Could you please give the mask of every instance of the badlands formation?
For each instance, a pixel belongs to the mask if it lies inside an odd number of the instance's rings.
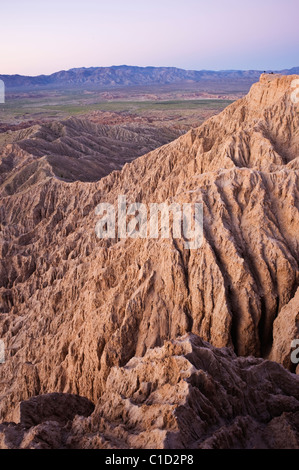
[[[291,101],[291,82],[299,76],[264,75],[245,97],[232,104],[221,113],[174,141],[137,159],[96,182],[66,181],[46,172],[24,184],[11,185],[13,174],[24,160],[22,152],[11,155],[11,143],[1,149],[1,168],[7,169],[1,185],[0,337],[5,344],[6,362],[0,365],[0,448],[299,448],[299,366],[290,360],[292,339],[299,338],[299,245],[298,241],[299,159],[299,106]],[[95,234],[95,207],[101,202],[117,203],[118,195],[126,195],[128,202],[203,203],[203,243],[201,248],[188,250],[181,239],[98,239]]]
[[[1,170],[0,175],[0,194],[11,194],[24,189],[48,177],[55,176],[68,182],[77,181],[93,182],[105,176],[114,170],[121,169],[124,164],[147,152],[167,143],[179,136],[183,132],[164,126],[140,125],[136,123],[122,123],[115,125],[105,125],[94,123],[91,119],[77,118],[70,118],[60,121],[37,123],[29,127],[12,130],[13,126],[8,132],[0,133]]]

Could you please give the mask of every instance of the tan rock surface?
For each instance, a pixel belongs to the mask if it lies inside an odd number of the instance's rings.
[[[23,402],[21,407],[31,415],[33,410],[36,425],[28,429],[28,414],[25,415],[26,428],[14,423],[0,425],[0,441],[5,448],[148,448],[152,449],[175,448],[299,448],[299,377],[290,373],[275,363],[256,358],[237,358],[230,348],[217,349],[194,335],[187,336],[166,342],[163,347],[148,350],[143,357],[134,357],[123,367],[113,367],[108,375],[106,390],[98,402],[94,412],[90,417],[76,416],[72,423],[63,423],[53,416],[45,423],[43,408],[40,416],[37,408],[30,405],[36,398]],[[50,409],[53,404],[53,397],[47,396],[36,397]],[[66,395],[65,404],[71,399]]]
[[[281,363],[285,367],[293,372],[296,370],[296,364],[292,363],[291,356],[293,350],[292,343],[294,340],[298,340],[297,349],[299,348],[299,288],[294,296],[290,301],[279,313],[278,317],[275,319],[273,327],[273,344],[270,356],[271,360]]]
[[[180,130],[165,126],[155,126],[144,123],[122,123],[114,125],[103,125],[83,116],[79,118],[70,118],[60,121],[54,121],[42,122],[23,129],[11,130],[5,133],[0,133],[0,195],[5,196],[24,190],[48,177],[56,177],[68,182],[77,181],[89,182],[98,180],[113,171],[121,169],[124,164],[145,153],[171,141],[184,132]]]
[[[298,252],[299,219],[298,214],[299,126],[298,107],[290,101],[291,81],[298,76],[285,77],[265,75],[251,90],[248,96],[231,105],[223,112],[175,141],[128,164],[120,171],[115,171],[97,183],[68,183],[46,176],[22,190],[2,198],[0,212],[1,227],[0,308],[0,336],[6,345],[7,361],[0,368],[1,419],[12,419],[18,402],[39,394],[54,392],[72,393],[85,396],[95,403],[105,393],[107,380],[112,366],[123,367],[133,356],[142,357],[148,349],[162,346],[164,342],[190,331],[217,347],[234,347],[236,354],[268,357],[272,347],[273,323],[284,307],[292,300],[299,285]],[[119,194],[126,194],[128,202],[204,202],[204,245],[199,250],[186,250],[179,239],[144,240],[97,240],[94,231],[96,220],[94,210],[99,201],[115,203]],[[291,424],[278,412],[277,419]]]

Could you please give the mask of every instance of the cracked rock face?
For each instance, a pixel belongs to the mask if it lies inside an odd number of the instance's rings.
[[[271,350],[270,359],[278,362],[284,365],[285,367],[293,372],[299,372],[298,362],[296,363],[292,362],[292,351],[298,358],[298,353],[296,354],[292,347],[292,343],[295,339],[299,340],[299,288],[294,296],[289,303],[284,306],[275,320],[273,327],[273,345]],[[299,347],[298,342],[296,347]]]
[[[93,413],[93,405],[84,398],[61,394],[53,394],[37,397],[21,403],[21,424],[9,423],[0,426],[0,441],[3,447],[14,448],[182,448],[194,449],[199,448],[299,448],[299,377],[289,372],[276,363],[252,357],[244,358],[238,357],[228,348],[217,349],[194,335],[187,335],[176,340],[166,342],[163,347],[148,350],[143,357],[134,357],[123,367],[113,367],[108,377],[106,391],[99,400]]]
[[[297,333],[297,291],[299,284],[298,204],[299,196],[299,122],[298,107],[290,100],[291,82],[298,76],[284,77],[263,75],[247,96],[180,138],[136,160],[95,183],[68,183],[49,176],[42,177],[12,194],[3,194],[0,210],[1,236],[0,289],[0,336],[6,347],[6,362],[0,366],[0,414],[2,420],[15,420],[18,403],[36,395],[58,392],[84,396],[97,405],[91,418],[75,418],[69,436],[63,445],[96,446],[140,445],[146,447],[152,441],[158,446],[259,446],[277,447],[283,435],[289,435],[290,442],[296,442],[298,380],[278,365],[267,362],[268,357],[295,372],[288,359],[290,338]],[[164,343],[189,333],[198,336],[217,348],[228,348],[239,356],[255,356],[259,359],[246,359],[229,356],[219,382],[231,373],[236,381],[237,405],[232,411],[229,403],[219,414],[217,402],[212,402],[206,420],[212,419],[210,428],[205,429],[196,418],[195,439],[179,418],[180,401],[191,394],[191,377],[177,382],[175,357],[170,362],[166,384],[176,406],[175,419],[169,402],[162,398],[165,426],[152,407],[149,412],[159,423],[153,430],[155,437],[144,434],[137,443],[122,426],[111,438],[101,430],[109,429],[110,423],[124,420],[124,408],[138,428],[141,417],[130,404],[132,400],[147,400],[151,380],[144,378],[140,394],[137,389],[123,402],[115,388],[113,412],[121,415],[110,416],[107,407],[112,378],[126,373],[129,360],[143,363],[148,353],[163,351]],[[94,230],[97,220],[94,211],[99,202],[117,203],[117,195],[126,195],[128,202],[202,202],[204,214],[203,246],[197,250],[186,250],[180,239],[97,239]],[[251,362],[256,373],[260,371],[259,382],[250,375],[251,365],[243,372],[241,365]],[[194,406],[190,412],[204,421],[202,412]],[[241,381],[253,381],[246,393],[242,389]],[[274,392],[272,375],[283,392]],[[234,364],[239,364],[241,370],[234,376]],[[150,418],[144,417],[143,426],[149,426]],[[185,352],[179,361],[186,365]],[[230,429],[237,438],[229,440]],[[261,436],[255,444],[253,435]],[[173,379],[178,388],[171,388]]]
[[[0,144],[0,195],[10,195],[24,190],[48,177],[57,178],[67,182],[80,181],[87,182],[96,181],[113,171],[121,169],[125,163],[178,137],[183,132],[164,126],[157,127],[148,125],[140,126],[134,123],[109,126],[95,123],[88,119],[82,119],[73,117],[60,121],[39,123],[25,129],[21,129],[1,135]]]

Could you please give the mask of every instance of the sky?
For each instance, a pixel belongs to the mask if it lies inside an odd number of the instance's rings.
[[[13,74],[32,75],[47,74],[76,67],[123,65],[154,66],[171,66],[195,70],[208,69],[212,70],[235,69],[279,70],[299,65],[299,36],[298,32],[299,0],[293,0],[104,0],[0,0],[0,74]]]

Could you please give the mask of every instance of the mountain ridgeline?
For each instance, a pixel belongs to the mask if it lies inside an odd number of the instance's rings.
[[[8,90],[16,88],[62,88],[85,87],[100,87],[133,86],[164,85],[169,84],[207,82],[212,80],[217,82],[241,80],[252,84],[257,81],[263,71],[253,70],[248,71],[238,70],[217,71],[203,70],[199,71],[187,70],[171,67],[142,67],[122,65],[122,66],[79,68],[75,68],[65,71],[61,71],[48,75],[31,76],[13,75],[0,75]],[[299,73],[299,67],[295,67],[291,69],[280,71],[281,74],[288,75]]]

